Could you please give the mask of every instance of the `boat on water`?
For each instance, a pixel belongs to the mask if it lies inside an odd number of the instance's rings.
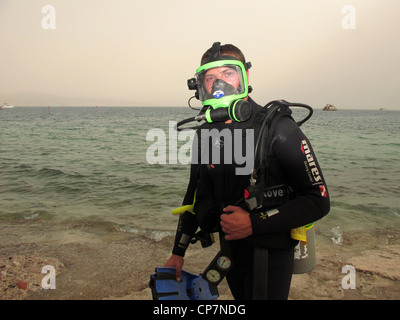
[[[7,104],[9,103],[4,103],[3,106],[0,107],[3,109],[7,109],[14,108],[14,106]]]
[[[334,105],[330,104],[327,104],[324,108],[323,106],[323,111],[337,111],[337,109]]]

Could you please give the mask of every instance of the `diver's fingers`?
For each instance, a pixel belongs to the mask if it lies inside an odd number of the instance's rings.
[[[168,260],[165,265],[165,267],[172,267],[176,269],[176,279],[177,281],[181,281],[181,271],[183,267],[184,261],[183,257],[173,254]]]

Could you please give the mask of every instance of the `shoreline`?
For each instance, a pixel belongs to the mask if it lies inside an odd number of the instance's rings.
[[[163,266],[170,254],[174,236],[166,236],[159,241],[145,236],[119,232],[113,232],[107,235],[95,233],[82,227],[45,233],[17,236],[24,227],[20,225],[10,225],[0,228],[0,300],[151,300],[152,296],[147,284],[156,266]],[[327,237],[316,232],[317,267],[309,273],[300,275],[293,275],[289,300],[385,300],[400,299],[400,231],[384,229],[375,231],[374,238],[362,232],[350,232],[343,235],[343,245],[336,245]],[[219,244],[203,249],[200,244],[193,245],[188,249],[185,259],[184,270],[197,274],[201,273],[218,251]],[[56,289],[42,289],[42,279],[50,273],[42,273],[42,268],[46,265],[54,266],[56,273]],[[346,274],[342,272],[342,268],[347,265],[355,266],[356,289],[342,289],[342,282]],[[219,300],[233,300],[225,279],[219,286]]]

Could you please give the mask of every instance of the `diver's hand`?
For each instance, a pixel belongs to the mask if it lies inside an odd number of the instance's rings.
[[[172,267],[176,268],[176,279],[177,281],[181,281],[181,272],[184,262],[184,261],[183,257],[173,254],[172,254],[170,258],[168,260],[165,265],[165,267]]]
[[[228,206],[222,210],[231,214],[221,214],[221,221],[222,231],[226,233],[225,240],[236,240],[245,238],[253,234],[253,231],[249,213],[240,207],[234,206]]]

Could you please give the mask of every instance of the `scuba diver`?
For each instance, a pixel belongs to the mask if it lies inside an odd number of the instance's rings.
[[[205,123],[197,128],[188,187],[182,205],[192,205],[193,209],[180,213],[172,254],[164,266],[176,268],[176,280],[181,280],[185,252],[194,239],[199,228],[202,235],[219,232],[221,248],[226,251],[226,257],[216,257],[221,268],[226,267],[226,278],[233,297],[238,300],[249,299],[288,299],[294,263],[294,249],[299,241],[291,237],[291,230],[301,227],[320,219],[330,211],[330,202],[325,180],[310,142],[291,116],[290,106],[299,106],[282,100],[273,102],[264,107],[256,103],[249,95],[252,90],[248,83],[250,64],[238,48],[231,44],[221,45],[217,42],[204,53],[194,78],[188,80],[189,89],[196,90],[196,98],[202,101],[203,109],[195,120],[206,119]],[[251,157],[246,157],[254,166],[239,173],[237,169],[243,169],[249,165],[238,160],[245,150],[255,150]],[[210,282],[220,283],[220,274],[209,271],[205,275]],[[212,130],[220,135],[207,134]],[[217,158],[212,154],[219,153]],[[251,142],[252,147],[246,149]]]

